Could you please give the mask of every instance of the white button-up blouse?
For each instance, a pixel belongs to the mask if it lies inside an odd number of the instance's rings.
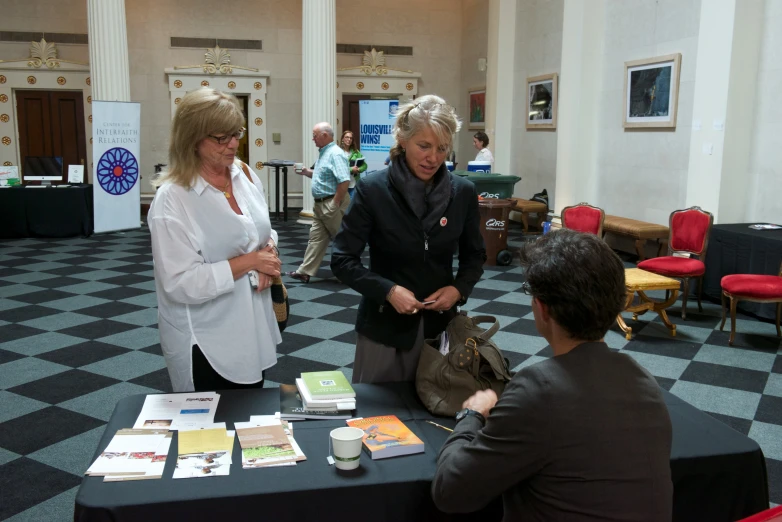
[[[198,176],[190,189],[171,183],[165,183],[157,191],[148,214],[148,223],[151,234],[158,307],[160,341],[175,392],[193,391],[192,362],[192,346],[197,344],[218,374],[234,383],[249,384],[261,381],[261,371],[276,364],[276,346],[281,340],[269,288],[259,292],[252,289],[247,275],[234,281],[228,259],[260,249],[272,238],[277,244],[277,233],[272,230],[262,184],[252,170],[253,184],[248,180],[240,166],[233,164],[230,170],[234,196],[243,215],[238,215],[232,210],[223,193]]]

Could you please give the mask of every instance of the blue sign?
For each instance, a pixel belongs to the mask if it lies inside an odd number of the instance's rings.
[[[117,147],[108,150],[102,156],[99,161],[96,171],[99,184],[107,193],[118,196],[126,193],[131,190],[138,180],[139,176],[139,171],[138,162],[131,152],[124,148]]]

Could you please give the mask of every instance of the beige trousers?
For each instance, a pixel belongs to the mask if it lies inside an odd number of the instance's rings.
[[[329,245],[330,240],[334,238],[340,228],[342,220],[350,202],[350,197],[346,194],[340,206],[336,208],[333,198],[322,202],[315,202],[313,210],[314,217],[310,231],[308,243],[303,262],[298,269],[298,273],[314,276],[318,270]]]

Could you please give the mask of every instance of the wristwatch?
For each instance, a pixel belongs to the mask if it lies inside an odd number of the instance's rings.
[[[487,424],[484,416],[480,412],[470,409],[463,409],[456,414],[455,418],[458,423],[460,421],[468,416],[473,416],[480,420],[483,425]]]

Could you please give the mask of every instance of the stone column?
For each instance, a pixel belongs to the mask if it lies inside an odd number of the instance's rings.
[[[303,0],[302,30],[303,35],[302,56],[302,142],[303,161],[307,167],[315,163],[319,152],[312,141],[311,130],[314,125],[323,121],[328,122],[336,129],[336,20],[335,0]],[[300,222],[305,222],[312,218],[313,199],[310,179],[305,177],[303,185],[303,209],[300,215]]]
[[[129,65],[125,8],[124,0],[88,0],[88,30],[92,94],[94,100],[111,101],[130,101]]]
[[[517,174],[511,166],[514,104],[516,18],[517,0],[489,0],[489,30],[487,59],[488,65],[486,95],[486,132],[490,140],[489,148],[494,152],[494,160],[493,171],[504,174]]]

